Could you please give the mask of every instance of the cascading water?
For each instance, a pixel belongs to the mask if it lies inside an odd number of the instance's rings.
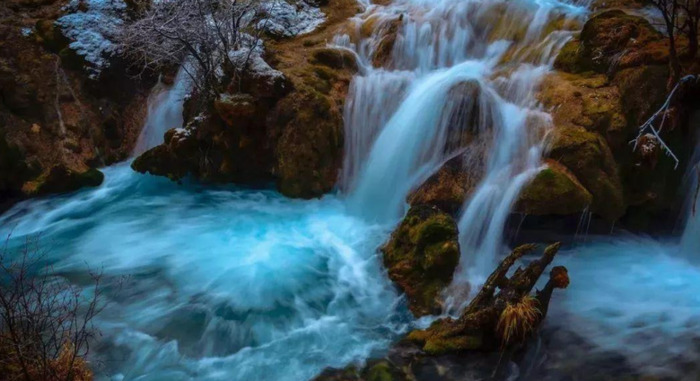
[[[385,28],[377,27],[373,41],[361,40],[353,45],[350,37],[338,38],[336,44],[355,49],[366,71],[352,82],[346,110],[346,159],[342,182],[352,210],[370,220],[386,222],[396,221],[405,212],[407,195],[450,158],[465,150],[476,150],[475,144],[484,144],[484,139],[475,139],[478,143],[455,144],[454,136],[488,136],[487,164],[483,178],[465,205],[459,224],[463,254],[458,282],[478,282],[493,269],[496,254],[502,251],[502,233],[507,215],[521,188],[540,167],[543,137],[549,121],[548,115],[538,109],[534,94],[535,85],[548,70],[558,50],[569,37],[568,33],[560,31],[549,32],[546,25],[564,19],[574,19],[586,13],[584,7],[558,2],[443,1],[404,1],[385,7],[372,8],[361,22],[391,23],[398,19],[401,23],[390,58],[389,68],[371,66],[371,58],[378,48]],[[471,94],[477,107],[465,110],[457,100],[462,90],[477,87]],[[401,99],[400,103],[387,106],[387,99]]]
[[[376,252],[405,210],[406,196],[448,159],[465,153],[486,151],[484,174],[463,209],[460,224],[463,259],[458,281],[478,282],[501,249],[503,222],[520,188],[538,168],[548,120],[533,97],[534,87],[569,34],[565,31],[548,32],[551,23],[584,15],[583,6],[549,0],[487,1],[465,0],[400,0],[387,6],[371,5],[356,18],[358,35],[362,25],[375,18],[370,36],[340,36],[334,43],[357,52],[362,72],[352,81],[345,111],[346,157],[340,186],[346,194],[308,201],[286,199],[275,192],[173,183],[167,180],[133,173],[126,162],[104,169],[106,180],[99,188],[21,203],[0,217],[0,234],[11,234],[10,249],[20,247],[24,238],[41,233],[41,241],[51,249],[47,258],[61,275],[76,283],[83,283],[90,269],[103,269],[107,307],[96,322],[104,335],[92,353],[105,366],[97,372],[103,380],[307,380],[326,366],[341,366],[381,353],[411,324],[405,308],[381,269]],[[694,358],[691,333],[700,328],[700,271],[668,253],[679,251],[677,244],[634,238],[614,243],[600,242],[559,255],[557,262],[568,266],[573,283],[567,291],[555,294],[546,325],[572,328],[597,350],[621,353],[637,367],[661,368],[674,361]],[[155,91],[149,102],[149,115],[135,154],[160,142],[165,129],[182,125],[182,102],[188,86],[182,72],[169,90]],[[393,22],[399,24],[396,42],[385,67],[372,62]],[[697,251],[698,219],[696,213],[685,228],[684,251]],[[571,358],[577,356],[563,347],[554,349]]]
[[[183,124],[183,101],[190,89],[190,81],[186,71],[181,68],[177,73],[172,85],[168,87],[160,81],[154,88],[148,100],[148,113],[143,127],[133,151],[133,156],[137,156],[150,148],[162,143],[164,134],[168,129],[181,127]]]

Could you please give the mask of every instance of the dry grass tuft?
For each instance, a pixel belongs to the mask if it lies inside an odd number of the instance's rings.
[[[502,341],[502,346],[505,347],[517,340],[518,341],[524,340],[533,332],[540,317],[541,313],[538,300],[531,296],[525,296],[517,304],[508,304],[501,314],[497,325],[496,330]]]

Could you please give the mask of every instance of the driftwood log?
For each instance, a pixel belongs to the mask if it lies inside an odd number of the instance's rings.
[[[408,339],[419,345],[428,354],[438,354],[471,350],[501,350],[523,342],[534,333],[546,315],[550,299],[554,288],[564,288],[568,286],[569,280],[566,268],[559,266],[552,268],[548,282],[543,289],[532,294],[532,290],[547,266],[551,263],[561,244],[556,243],[547,247],[540,258],[529,263],[525,268],[519,267],[511,277],[506,276],[509,270],[517,260],[536,249],[536,245],[530,244],[519,246],[499,264],[495,271],[490,275],[479,292],[457,319],[447,318],[436,321],[427,330],[417,330],[410,333]]]

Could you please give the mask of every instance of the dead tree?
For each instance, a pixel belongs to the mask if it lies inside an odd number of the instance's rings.
[[[554,288],[567,288],[569,280],[566,268],[559,266],[553,268],[550,273],[550,277],[545,287],[533,295],[530,294],[540,276],[551,262],[558,251],[561,244],[557,243],[546,247],[542,257],[529,263],[525,268],[518,268],[511,277],[507,277],[507,273],[513,264],[526,254],[531,252],[537,247],[531,244],[520,246],[504,259],[489,277],[480,291],[457,319],[447,318],[436,321],[426,330],[413,331],[407,338],[419,345],[428,354],[438,354],[471,350],[494,350],[510,348],[514,345],[522,343],[533,334],[546,315],[552,293]]]
[[[173,68],[181,65],[187,72],[195,91],[204,98],[216,96],[221,92],[222,78],[226,76],[227,83],[240,77],[251,56],[260,50],[262,28],[252,28],[253,21],[272,4],[263,5],[257,0],[235,0],[229,1],[207,0],[155,1],[150,7],[146,7],[141,14],[135,17],[135,21],[127,24],[119,34],[118,38],[121,54],[129,61],[145,70],[159,71],[165,68]]]
[[[8,380],[85,381],[93,379],[85,359],[89,351],[91,341],[97,333],[93,326],[93,320],[103,307],[100,301],[100,274],[92,274],[95,291],[88,295],[80,288],[55,275],[51,267],[45,265],[45,252],[39,247],[38,240],[29,239],[18,252],[11,252],[6,246],[0,252],[0,375]]]
[[[683,13],[682,18],[682,22],[679,30],[685,35],[688,40],[687,58],[692,59],[696,57],[698,50],[698,30],[700,27],[700,0],[682,0],[679,6]]]
[[[693,0],[651,0],[651,4],[661,12],[664,22],[669,44],[669,65],[671,74],[669,80],[669,89],[672,84],[677,83],[681,75],[681,68],[677,51],[677,32],[681,24],[681,2],[686,1],[695,1]]]

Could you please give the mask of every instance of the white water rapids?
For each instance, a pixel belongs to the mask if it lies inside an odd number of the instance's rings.
[[[100,380],[308,380],[327,366],[340,367],[380,355],[413,324],[402,300],[385,275],[376,251],[406,211],[406,196],[451,157],[485,145],[487,154],[482,179],[464,206],[459,224],[463,256],[458,282],[479,282],[504,250],[503,224],[521,187],[538,170],[549,119],[534,100],[533,89],[570,33],[552,28],[553,23],[585,17],[585,6],[550,0],[400,0],[388,6],[371,5],[356,19],[358,28],[371,17],[381,20],[370,37],[339,36],[334,43],[358,52],[363,68],[351,85],[345,112],[347,146],[340,193],[312,201],[288,200],[275,192],[172,183],[166,179],[136,174],[124,163],[104,169],[106,181],[98,188],[24,202],[0,216],[0,234],[11,234],[10,248],[20,247],[24,238],[39,234],[55,269],[72,282],[84,283],[89,269],[103,269],[107,307],[97,322],[103,336],[93,350]],[[700,270],[687,264],[678,251],[689,257],[698,252],[698,215],[690,217],[683,244],[639,238],[594,243],[562,253],[555,261],[570,268],[571,288],[554,294],[549,325],[574,327],[598,351],[615,351],[639,368],[677,377],[679,356],[694,359],[694,341],[700,319]],[[148,119],[136,153],[159,143],[164,129],[182,125],[183,76],[179,76],[174,87],[154,94],[150,99]],[[383,27],[399,19],[398,36],[387,67],[374,67],[371,62]],[[479,97],[467,106],[454,98],[454,90],[467,88]],[[474,137],[464,147],[454,143],[466,134]],[[573,353],[564,347],[553,349],[564,354]],[[114,287],[125,276],[121,290]]]

